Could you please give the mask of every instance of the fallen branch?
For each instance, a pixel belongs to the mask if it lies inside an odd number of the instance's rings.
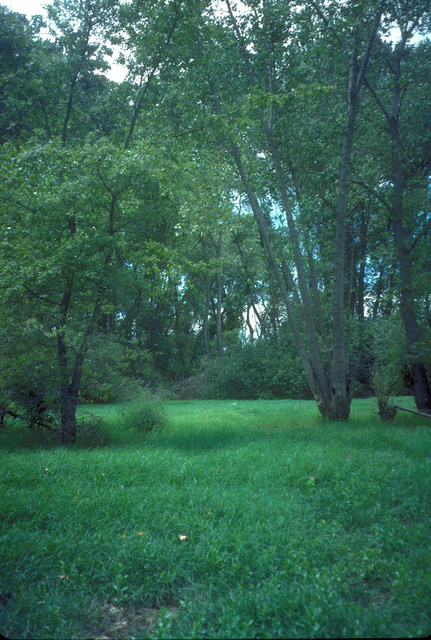
[[[393,405],[393,406],[395,409],[405,411],[419,416],[424,417],[431,419],[431,414],[429,414],[413,410],[408,409],[397,405]]]
[[[28,428],[33,429],[36,427],[38,431],[43,428],[56,433],[61,433],[60,429],[52,426],[48,423],[39,419],[35,420],[34,416],[26,414],[18,414],[11,410],[8,409],[1,412],[1,416],[3,418],[7,415],[11,416],[15,421],[21,421],[27,424]],[[0,422],[0,434],[4,429],[5,427],[3,422]]]

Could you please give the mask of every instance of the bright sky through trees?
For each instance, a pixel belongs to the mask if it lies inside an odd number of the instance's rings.
[[[45,15],[44,7],[53,3],[48,0],[5,0],[4,4],[12,11],[25,14],[29,20],[34,15]],[[115,81],[120,82],[125,78],[126,72],[125,68],[121,65],[115,64],[113,61],[120,51],[118,47],[113,47],[114,53],[114,58],[110,62],[111,69],[106,74],[110,79]]]
[[[29,17],[32,15],[41,14],[43,13],[43,7],[48,4],[52,4],[48,0],[44,1],[34,0],[6,0],[5,5],[13,11],[25,14]]]

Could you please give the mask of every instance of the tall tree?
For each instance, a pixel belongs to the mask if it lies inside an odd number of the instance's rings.
[[[83,2],[56,0],[49,10],[53,57],[46,61],[48,70],[57,69],[45,94],[47,134],[53,138],[47,146],[32,142],[22,149],[3,148],[2,216],[6,221],[8,208],[12,206],[17,213],[16,234],[23,234],[19,246],[20,266],[15,272],[21,299],[29,300],[28,306],[40,320],[40,331],[50,337],[50,345],[56,353],[56,375],[59,387],[57,400],[51,407],[58,409],[63,443],[74,444],[76,437],[76,411],[86,355],[93,338],[100,331],[106,331],[107,320],[115,309],[112,289],[120,267],[128,268],[121,258],[126,231],[130,235],[131,227],[140,227],[146,208],[154,214],[152,205],[159,197],[151,187],[147,168],[143,158],[101,140],[94,147],[91,135],[100,137],[100,131],[94,131],[83,106],[88,85],[97,86],[97,71],[106,69],[103,40],[114,28],[116,3],[102,0],[87,0]],[[9,281],[3,292],[5,303],[9,302],[16,285]],[[37,245],[38,251],[30,248]]]
[[[401,308],[412,372],[412,390],[418,410],[431,412],[431,393],[420,345],[420,335],[413,291],[412,259],[414,250],[419,240],[430,225],[425,211],[425,225],[421,225],[414,231],[408,220],[407,203],[410,191],[427,190],[427,183],[431,167],[429,149],[431,142],[429,127],[429,111],[416,111],[415,118],[418,124],[421,118],[425,119],[425,127],[420,128],[416,149],[422,157],[413,157],[408,149],[412,131],[419,128],[409,121],[412,112],[407,113],[406,124],[403,117],[403,105],[409,98],[407,93],[416,90],[411,69],[403,73],[409,48],[408,43],[424,21],[430,18],[431,2],[419,2],[412,8],[409,4],[401,14],[402,5],[397,6],[394,11],[401,39],[393,45],[380,38],[379,43],[384,55],[392,81],[390,101],[369,78],[366,83],[387,123],[387,127],[390,139],[390,152],[392,192],[389,201],[383,198],[389,212],[397,254],[400,279],[400,296]],[[418,45],[412,52],[412,56],[419,63],[416,74],[423,65],[419,58],[429,56],[429,46]]]
[[[229,20],[213,31],[211,46],[221,57],[221,64],[209,59],[210,53],[203,36],[199,46],[212,102],[225,132],[225,139],[257,223],[261,240],[266,250],[270,266],[278,283],[312,392],[323,415],[336,419],[346,419],[349,414],[353,385],[347,370],[345,335],[344,331],[345,241],[350,162],[359,96],[380,20],[380,11],[368,12],[351,9],[344,12],[336,5],[344,31],[335,34],[337,41],[331,45],[333,49],[342,45],[342,53],[349,62],[349,71],[345,126],[341,155],[333,249],[332,355],[329,360],[322,352],[323,335],[319,335],[319,323],[315,322],[314,309],[320,309],[318,286],[313,288],[317,300],[314,306],[310,291],[301,230],[295,210],[299,205],[292,193],[292,171],[285,153],[286,136],[277,125],[277,118],[283,111],[285,79],[281,73],[290,73],[290,89],[295,91],[295,59],[303,64],[304,55],[298,55],[301,45],[291,46],[294,53],[286,64],[286,40],[297,40],[297,34],[289,30],[295,19],[290,7],[276,3],[264,3],[261,8],[251,2],[246,13],[237,18],[229,1],[226,5]],[[281,237],[262,208],[262,196],[268,188],[266,197],[284,213],[287,225],[289,259],[283,256],[287,247],[280,245]],[[259,184],[259,178],[251,174],[250,150],[270,166],[271,186]],[[237,75],[229,91],[220,73],[222,64],[224,74],[228,69]],[[247,112],[231,119],[239,124],[238,133],[231,127],[225,125],[227,118],[241,111]],[[328,20],[319,6],[315,4],[315,13],[328,24]],[[307,48],[313,49],[313,40],[307,39]],[[243,105],[234,109],[235,102]],[[313,261],[311,252],[307,259]],[[315,33],[307,37],[316,38]]]

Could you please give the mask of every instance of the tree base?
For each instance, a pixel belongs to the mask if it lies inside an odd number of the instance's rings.
[[[395,407],[391,405],[384,401],[378,400],[378,414],[381,420],[386,422],[389,421],[393,421],[397,411]]]
[[[322,417],[328,420],[335,421],[344,421],[348,420],[350,413],[351,401],[345,394],[334,392],[329,403],[325,402],[321,399],[316,399],[317,405]]]

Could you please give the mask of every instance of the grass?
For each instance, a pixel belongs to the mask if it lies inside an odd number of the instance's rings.
[[[322,421],[312,401],[214,401],[166,402],[166,427],[145,434],[133,418],[136,408],[128,404],[86,409],[102,419],[95,432],[80,435],[76,448],[69,450],[50,442],[38,447],[18,430],[1,434],[1,517],[0,630],[9,638],[207,638],[422,637],[431,632],[431,495],[430,491],[431,429],[425,418],[399,413],[391,426],[382,425],[376,417],[375,401],[357,400],[348,423],[335,424]],[[413,407],[410,399],[401,399],[404,406]]]

